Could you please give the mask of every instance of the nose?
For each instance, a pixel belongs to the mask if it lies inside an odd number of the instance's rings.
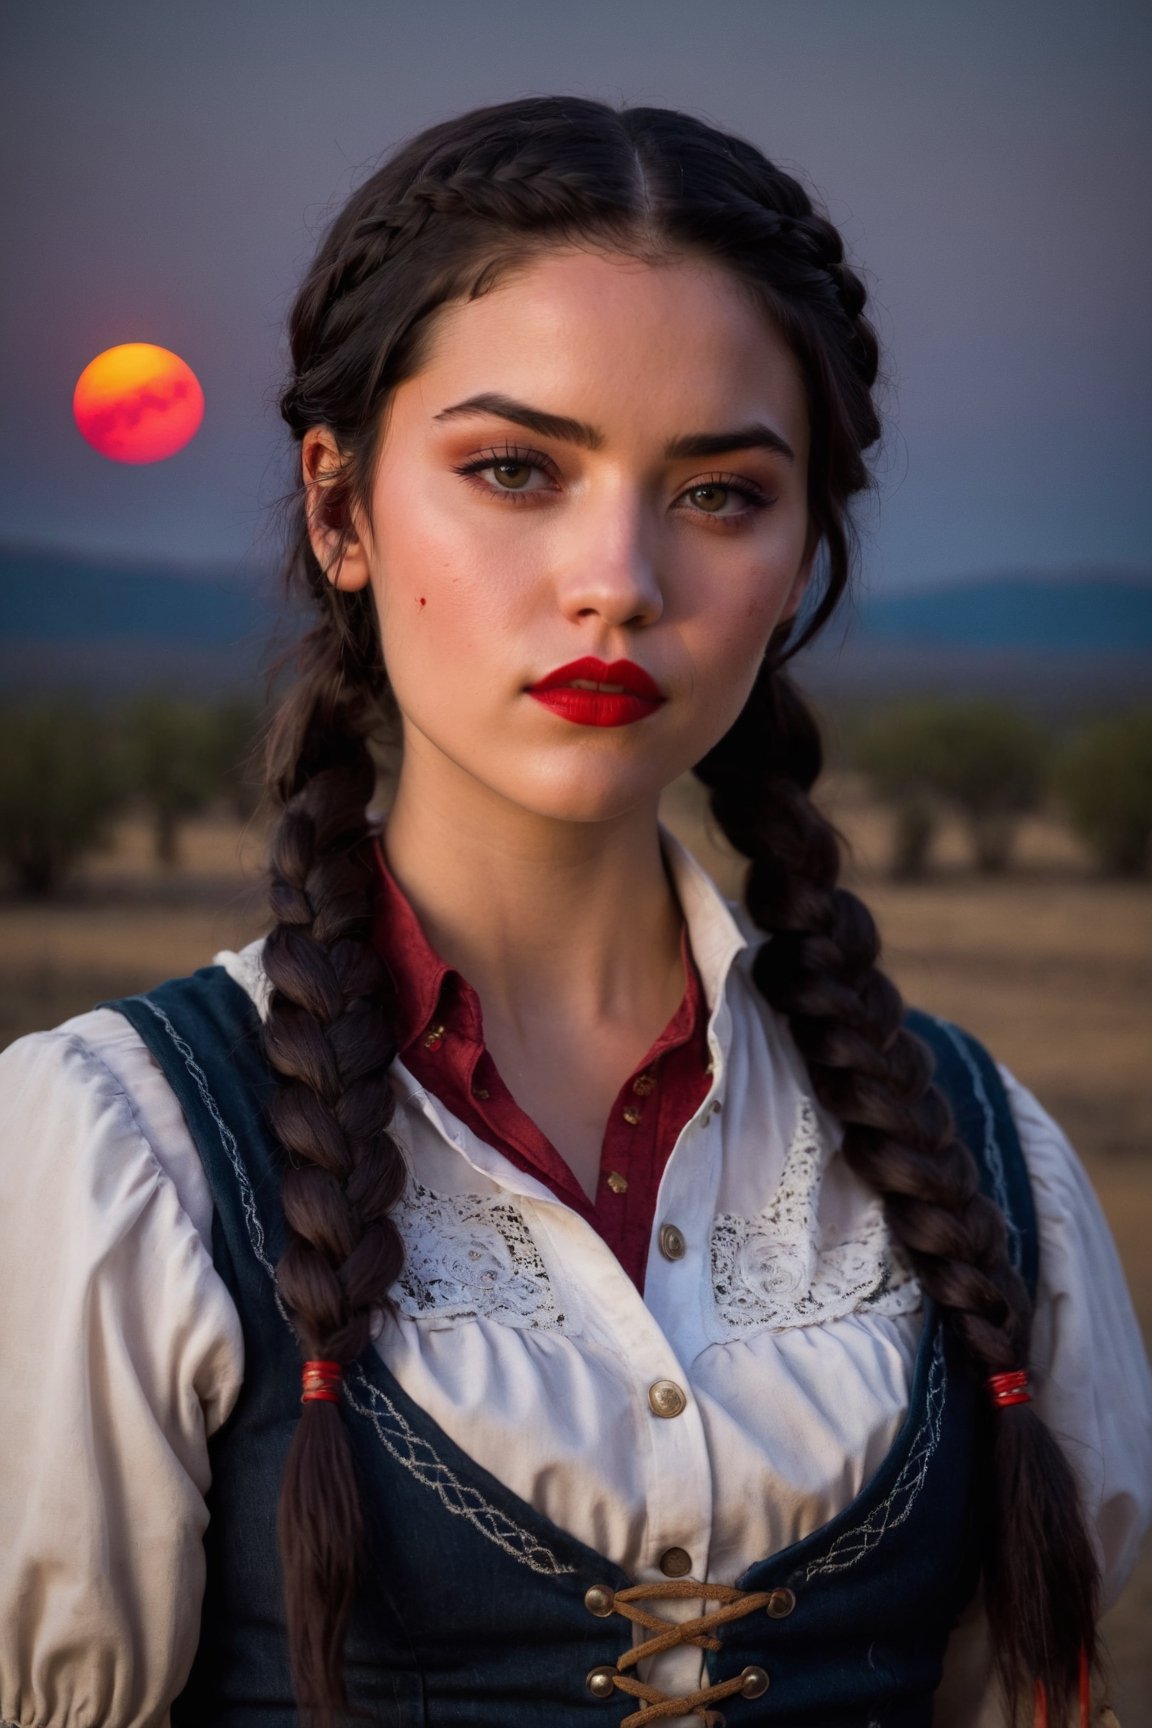
[[[664,604],[656,526],[648,519],[641,500],[634,496],[617,498],[589,511],[567,549],[557,581],[558,597],[565,614],[572,619],[597,618],[610,626],[639,628],[654,622],[662,615]]]

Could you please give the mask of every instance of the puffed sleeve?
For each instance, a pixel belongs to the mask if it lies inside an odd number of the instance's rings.
[[[211,1199],[175,1099],[124,1017],[105,1009],[20,1040],[0,1058],[0,1722],[36,1728],[159,1728],[186,1677],[195,1651],[203,1590],[209,1437],[235,1404],[244,1365],[238,1315],[209,1255]]]
[[[1031,1180],[1038,1221],[1040,1269],[1032,1350],[1034,1397],[1037,1410],[1058,1438],[1080,1482],[1083,1504],[1102,1572],[1102,1608],[1115,1602],[1135,1562],[1140,1543],[1152,1517],[1152,1378],[1139,1328],[1112,1237],[1086,1173],[1061,1129],[1026,1088],[1000,1067]],[[976,1597],[950,1641],[933,1719],[934,1728],[1004,1728],[1006,1717],[991,1682],[989,1632],[981,1598]]]

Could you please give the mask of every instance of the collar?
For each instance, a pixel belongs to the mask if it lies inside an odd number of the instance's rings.
[[[661,823],[660,841],[667,870],[681,907],[693,956],[699,971],[710,1013],[713,1017],[722,1000],[729,971],[738,957],[764,939],[763,934],[753,929],[724,898],[716,884],[691,851]]]
[[[380,835],[376,837],[373,848],[378,877],[373,939],[379,953],[384,955],[398,993],[402,1021],[397,1029],[401,1050],[432,1024],[445,999],[446,988],[454,992],[465,988],[467,981],[432,948],[407,897],[389,867]],[[684,916],[686,937],[702,983],[710,1017],[721,1002],[729,969],[738,955],[749,946],[749,939],[714,882],[683,843],[661,824],[660,841],[666,868]]]
[[[408,899],[389,867],[380,835],[375,836],[372,850],[378,876],[373,921],[373,945],[385,960],[396,990],[399,1008],[397,1029],[398,1047],[402,1050],[432,1023],[441,1002],[446,984],[462,985],[462,975],[441,958],[431,946]]]

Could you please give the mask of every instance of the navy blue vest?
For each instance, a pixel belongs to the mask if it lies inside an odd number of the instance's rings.
[[[393,1728],[609,1728],[638,1706],[619,1692],[603,1703],[587,1689],[589,1670],[613,1665],[633,1641],[626,1619],[593,1615],[583,1599],[592,1584],[622,1589],[634,1582],[620,1568],[549,1521],[473,1461],[410,1399],[370,1346],[346,1376],[346,1410],[367,1522],[366,1563],[346,1650],[349,1699],[365,1721]],[[272,1085],[253,1005],[222,968],[213,967],[112,1004],[141,1034],[177,1095],[203,1161],[214,1199],[213,1259],[240,1312],[246,1355],[245,1380],[236,1407],[212,1440],[206,1587],[199,1649],[188,1684],[173,1708],[173,1728],[290,1728],[297,1720],[289,1676],[274,1523],[281,1468],[299,1413],[299,1353],[272,1276],[284,1243],[278,1154],[264,1121],[264,1103]],[[759,1699],[725,1698],[727,1728],[928,1728],[946,1637],[977,1583],[980,1555],[983,1410],[977,1387],[928,1301],[905,1420],[883,1464],[843,1513],[805,1539],[752,1565],[737,1584],[756,1591],[788,1586],[796,1605],[784,1619],[757,1612],[724,1628],[721,1649],[706,1659],[711,1684],[754,1664],[767,1669],[771,1685]],[[985,1188],[1006,1211],[1016,1262],[1034,1288],[1037,1235],[1027,1173],[999,1076],[983,1048],[952,1026],[912,1013],[907,1023],[932,1049],[961,1133],[980,1161]]]

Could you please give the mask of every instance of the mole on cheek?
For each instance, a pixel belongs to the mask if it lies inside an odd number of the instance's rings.
[[[419,597],[419,605],[423,608],[426,604],[426,597]]]

